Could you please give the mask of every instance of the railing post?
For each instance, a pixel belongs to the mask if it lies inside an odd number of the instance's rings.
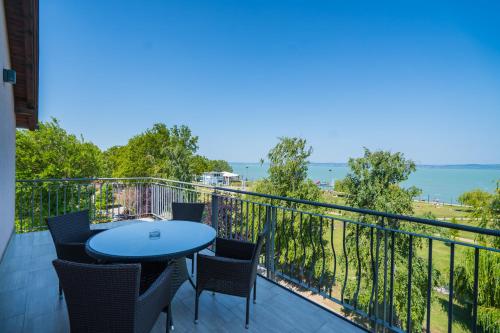
[[[266,206],[266,217],[265,223],[266,223],[265,227],[268,231],[266,235],[266,247],[265,245],[266,251],[265,260],[266,274],[267,278],[275,279],[274,257],[275,237],[276,212],[276,207],[272,206]]]
[[[216,191],[214,191],[211,196],[211,224],[214,229],[215,229],[217,234],[218,234],[218,217],[219,213],[218,202],[218,196]]]

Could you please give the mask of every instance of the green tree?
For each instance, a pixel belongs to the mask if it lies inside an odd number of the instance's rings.
[[[113,146],[103,152],[104,160],[104,167],[103,176],[110,177],[119,177],[119,170],[120,165],[125,162],[124,161],[125,152],[127,148],[126,146]]]
[[[268,171],[269,176],[264,180],[256,182],[255,189],[257,192],[286,197],[290,197],[307,200],[316,201],[320,198],[321,190],[312,181],[307,178],[308,164],[308,159],[312,153],[312,147],[308,147],[305,139],[297,138],[283,137],[279,139],[279,143],[269,151],[268,158],[270,163]]]
[[[89,177],[96,177],[100,176],[104,169],[104,161],[103,156],[99,148],[95,145],[67,132],[61,128],[57,120],[54,118],[47,122],[41,122],[38,129],[34,131],[17,130],[16,135],[16,179],[72,178]]]
[[[192,172],[196,175],[200,175],[205,172],[215,171],[219,172],[223,171],[232,172],[233,170],[227,161],[223,160],[211,160],[203,156],[199,155],[195,155],[191,160],[191,168]]]
[[[413,211],[412,203],[414,198],[418,196],[421,192],[418,188],[412,186],[406,189],[399,186],[400,183],[408,179],[409,175],[416,170],[416,166],[413,161],[405,159],[403,153],[391,153],[387,151],[378,151],[372,152],[368,149],[364,147],[364,156],[360,158],[351,158],[348,163],[350,171],[345,180],[345,187],[349,195],[347,202],[349,206],[399,214],[411,214]]]
[[[478,306],[478,323],[484,332],[500,332],[500,254],[490,251],[480,251],[479,263]],[[471,217],[475,218],[479,218],[478,225],[484,228],[496,230],[500,230],[500,189],[497,185],[496,193],[492,194],[478,190],[467,192],[461,195],[461,203],[472,206]],[[461,262],[457,265],[454,283],[457,290],[456,297],[461,303],[466,305],[472,314],[472,308],[474,281],[474,267],[475,257],[472,251],[468,251]],[[494,248],[500,248],[500,241],[499,237],[484,237],[477,236],[475,241],[481,245]]]
[[[93,144],[62,129],[55,118],[47,122],[41,122],[38,129],[34,131],[18,130],[16,134],[16,179],[83,178],[92,178],[101,176],[105,167],[103,155],[99,148]],[[31,227],[45,227],[44,221],[40,218],[34,220],[33,216],[40,216],[56,215],[70,210],[88,206],[92,195],[92,187],[78,182],[54,182],[26,183],[18,182],[16,186],[16,229],[23,231],[23,220],[31,213],[27,211],[27,203],[32,200]],[[81,201],[76,199],[82,197]]]
[[[131,138],[126,145],[121,149],[117,149],[120,156],[115,159],[116,165],[113,174],[118,177],[159,177],[179,180],[184,181],[192,181],[195,175],[192,171],[191,165],[191,161],[198,148],[198,137],[192,135],[191,130],[185,126],[174,126],[169,128],[164,124],[155,124],[153,128],[149,129],[142,133]],[[117,151],[108,153],[113,155]]]
[[[233,172],[233,170],[232,168],[227,161],[223,160],[209,160],[208,167],[209,170],[206,171],[215,171],[220,172],[224,171],[229,172]]]
[[[343,193],[347,193],[348,191],[348,189],[346,185],[346,179],[336,179],[334,183],[334,190],[337,192]]]
[[[324,276],[323,284],[330,277],[331,271],[323,274],[322,270],[327,265],[321,265],[322,259],[326,262],[331,260],[331,253],[320,254],[319,247],[327,247],[327,241],[323,236],[322,227],[327,225],[315,214],[306,214],[302,216],[294,210],[301,210],[313,213],[322,213],[324,210],[307,205],[299,205],[289,201],[273,200],[264,200],[259,197],[259,201],[270,203],[276,207],[274,216],[275,224],[275,257],[276,269],[296,277],[305,282],[306,280],[311,284],[317,285]],[[312,148],[308,146],[305,139],[284,137],[279,139],[277,145],[270,150],[268,154],[269,164],[268,177],[255,183],[254,189],[256,192],[311,201],[319,201],[321,194],[320,188],[307,178],[308,160],[312,152]],[[260,220],[266,220],[263,215]],[[300,242],[302,248],[297,248]]]
[[[459,196],[458,201],[463,205],[471,206],[474,209],[482,209],[488,206],[488,205],[494,197],[491,193],[484,191],[480,189],[475,189],[471,191],[465,192]]]
[[[210,171],[210,160],[207,158],[203,156],[199,155],[196,155],[192,157],[190,164],[190,168],[192,173],[197,176],[201,175],[205,172]]]
[[[412,203],[414,198],[420,194],[420,190],[415,187],[403,188],[399,184],[407,179],[417,169],[414,162],[406,159],[402,153],[393,153],[385,151],[371,151],[365,147],[363,158],[351,158],[348,163],[350,170],[344,181],[343,187],[348,191],[347,202],[349,206],[403,215],[410,215],[413,211]],[[380,288],[378,295],[373,296],[373,302],[368,302],[372,297],[371,291],[373,283],[373,277],[377,269],[379,273],[379,281],[383,280],[383,271],[382,258],[377,262],[373,262],[372,252],[375,244],[381,244],[382,233],[365,227],[355,229],[351,226],[347,231],[348,235],[347,242],[349,254],[359,251],[360,262],[358,267],[357,258],[348,259],[358,269],[363,281],[363,288],[358,290],[357,282],[350,282],[347,288],[354,299],[354,303],[370,312],[376,309],[381,313],[381,306],[384,295]],[[409,237],[400,233],[390,245],[394,250],[396,265],[394,275],[396,281],[394,293],[394,311],[401,326],[406,327],[408,262],[409,254]],[[426,265],[422,258],[414,256],[412,260],[413,265],[412,282],[412,305],[411,310],[412,330],[421,331],[425,310],[425,300],[427,284]],[[398,220],[392,220],[370,217],[363,215],[358,218],[365,223],[382,225],[397,229],[422,233],[431,233],[431,229],[419,225],[403,224]],[[423,246],[420,238],[414,237],[413,244],[414,253]],[[359,244],[353,240],[358,239]]]

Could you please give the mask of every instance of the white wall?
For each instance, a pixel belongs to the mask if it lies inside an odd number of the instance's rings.
[[[3,68],[10,68],[9,54],[4,7],[4,0],[0,0],[0,258],[1,258],[11,235],[14,224],[15,196],[15,122],[13,92],[12,85],[3,82]]]

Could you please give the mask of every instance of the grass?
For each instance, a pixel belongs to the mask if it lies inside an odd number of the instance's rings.
[[[453,218],[457,218],[459,219],[468,217],[469,210],[467,207],[438,204],[423,202],[414,202],[413,207],[415,216],[421,216],[428,212],[432,213],[435,217],[440,219],[445,218],[449,219]]]
[[[433,302],[431,309],[431,331],[434,332],[443,333],[448,332],[448,310],[447,312],[448,295],[438,294],[437,300]],[[471,332],[469,327],[470,323],[470,315],[468,311],[463,307],[454,303],[453,310],[453,322],[452,324],[453,332],[460,333],[464,333]]]

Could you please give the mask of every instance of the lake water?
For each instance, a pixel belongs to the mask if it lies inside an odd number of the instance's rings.
[[[456,165],[442,166],[420,165],[407,181],[403,183],[403,186],[416,186],[422,190],[421,199],[451,203],[456,203],[459,195],[467,191],[478,188],[486,191],[493,192],[496,187],[496,181],[500,179],[500,165]],[[346,164],[336,163],[310,163],[308,175],[311,180],[332,184],[333,181],[344,178],[347,174],[349,170]],[[268,164],[252,163],[230,163],[234,172],[249,180],[254,180],[261,179],[267,176]]]

